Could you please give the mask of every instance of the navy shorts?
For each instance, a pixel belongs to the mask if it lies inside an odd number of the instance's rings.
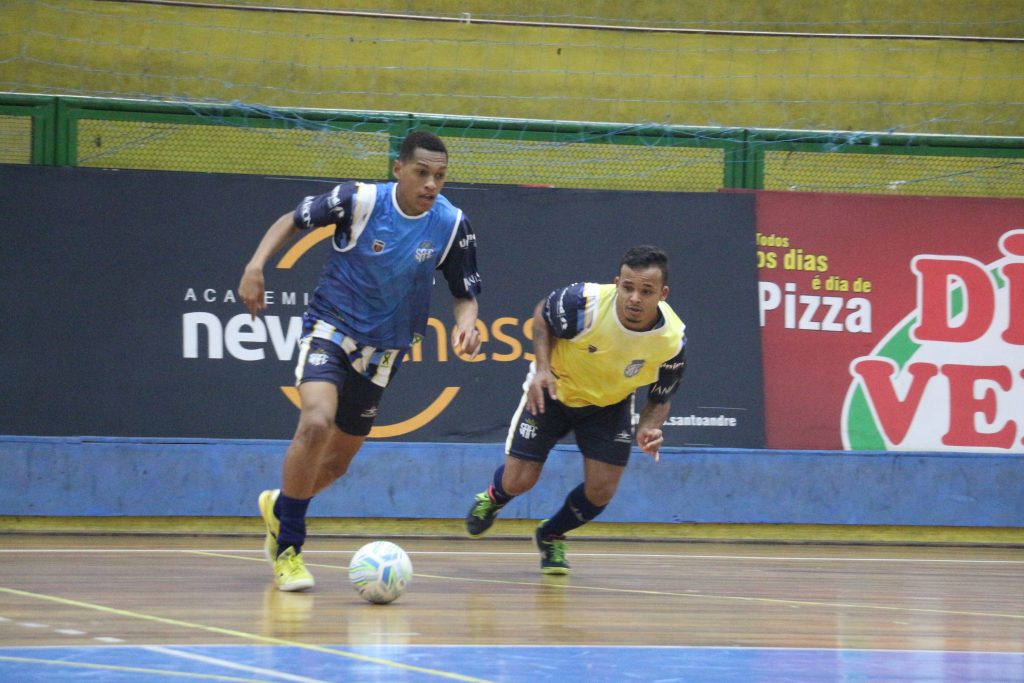
[[[585,458],[623,467],[628,463],[633,440],[632,424],[631,420],[633,400],[632,395],[619,403],[604,407],[588,406],[577,408],[568,407],[553,399],[545,393],[545,412],[538,415],[531,413],[526,406],[525,395],[512,421],[505,449],[513,457],[544,464],[552,447],[561,439],[573,431],[579,449]]]
[[[338,400],[335,422],[341,431],[354,436],[367,436],[372,427],[384,389],[353,368],[347,353],[332,341],[317,337],[308,336],[299,341],[299,357],[296,369],[296,385],[309,381],[322,381],[334,384],[337,388]]]

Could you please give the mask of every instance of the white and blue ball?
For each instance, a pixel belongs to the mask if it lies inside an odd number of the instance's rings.
[[[385,604],[394,601],[406,591],[412,580],[413,572],[411,560],[405,551],[396,544],[386,541],[375,541],[362,546],[354,555],[349,566],[349,578],[357,593],[367,601],[377,604]]]

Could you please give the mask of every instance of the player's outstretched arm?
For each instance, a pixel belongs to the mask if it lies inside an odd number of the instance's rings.
[[[669,414],[670,408],[670,402],[660,403],[653,403],[648,401],[641,411],[636,432],[636,439],[638,447],[657,461],[660,459],[660,448],[665,440],[661,428]]]
[[[238,289],[239,297],[253,318],[259,313],[266,309],[265,296],[265,285],[263,269],[267,261],[286,243],[298,232],[299,228],[295,225],[292,212],[288,212],[275,221],[267,231],[261,240],[255,252],[245,267]]]

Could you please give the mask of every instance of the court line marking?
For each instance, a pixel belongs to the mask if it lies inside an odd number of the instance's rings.
[[[1001,618],[1024,621],[1024,614],[1009,614],[990,612],[978,612],[959,610],[949,610],[854,603],[796,600],[790,599],[683,592],[589,586],[582,586],[552,579],[547,582],[541,581],[521,581],[501,579],[487,579],[436,575],[414,572],[414,577],[418,577],[441,580],[491,584],[554,587],[572,590],[690,598],[709,599],[787,605],[793,607],[803,606],[837,608],[851,608],[909,613],[914,613]],[[249,561],[266,562],[265,558],[253,558],[195,550],[195,554]],[[348,572],[348,568],[340,566],[307,562],[307,566]]]
[[[772,556],[655,554],[651,553],[627,553],[632,558],[669,559],[736,560],[752,560],[814,562],[888,562],[911,563],[968,564],[1024,564],[1024,560],[1006,559],[919,558],[799,556]],[[69,549],[5,549],[4,555],[19,553],[34,554],[52,553],[56,554],[91,553],[168,553],[172,554],[181,553],[249,553],[262,557],[263,550],[182,548],[139,549],[105,548]],[[425,551],[409,550],[408,555],[495,556],[535,556],[537,551]],[[303,551],[304,556],[321,555],[352,555],[356,550],[332,550],[319,549]],[[573,557],[620,557],[625,553],[590,553],[573,551]]]
[[[33,629],[43,629],[52,630],[63,635],[74,636],[82,636],[89,637],[99,642],[110,644],[127,642],[122,639],[110,636],[90,636],[87,632],[74,629],[56,628],[45,624],[41,624],[33,622],[27,622],[13,621],[4,617],[0,616],[0,623],[14,623],[15,625]]]
[[[407,644],[402,646],[410,651],[437,649],[558,649],[576,650],[583,649],[616,650],[620,649],[697,650],[780,651],[841,653],[892,653],[956,655],[992,655],[1024,659],[1024,651],[992,650],[954,650],[863,647],[850,648],[844,647],[780,646],[708,645],[670,645],[616,644],[592,645],[496,643],[486,644],[452,643],[430,643],[426,644]],[[12,651],[55,650],[69,651],[73,650],[92,651],[103,649],[84,644],[80,645],[0,645],[0,653]],[[184,648],[238,649],[256,647],[249,644],[229,643],[179,643],[166,646]],[[375,647],[387,648],[393,646],[383,643],[371,645],[363,644],[350,646],[371,649]],[[121,648],[144,649],[156,646],[138,645],[126,645]]]
[[[0,586],[0,592],[23,597],[36,599],[136,619],[189,629],[209,632],[266,644],[289,646],[374,664],[470,683],[494,683],[487,680],[429,668],[406,664],[386,659],[290,640],[260,635],[252,633],[169,618],[56,596]]]
[[[261,683],[260,679],[231,677],[214,674],[190,673],[165,670],[123,666],[98,664],[82,662],[70,662],[63,660],[42,659],[23,657],[0,655],[0,662],[9,662],[93,669],[108,671],[162,675],[172,677],[225,681],[243,683]]]
[[[566,583],[556,585],[560,588],[588,591],[709,599],[788,605],[792,607],[808,606],[815,607],[844,608],[949,615],[1004,618],[1024,621],[1024,614],[1008,614],[989,612],[978,612],[958,610],[948,610],[853,603],[797,600],[789,599],[715,594],[709,593],[695,593],[602,587],[594,586],[580,586]],[[443,576],[415,573],[414,576],[444,580],[507,584],[553,586],[553,583],[539,583]]]
[[[171,647],[159,646],[143,646],[142,649],[173,657],[196,661],[229,669],[233,669],[272,678],[303,683],[331,683],[321,679],[311,678],[260,667],[255,667],[230,661],[225,659],[178,650]]]

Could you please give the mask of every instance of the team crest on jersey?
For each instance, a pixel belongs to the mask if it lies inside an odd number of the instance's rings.
[[[385,247],[385,243],[381,240],[378,239],[373,241],[372,245],[372,249],[374,253],[381,253]]]
[[[435,253],[433,246],[428,240],[420,243],[415,253],[415,258],[418,263],[422,263],[433,257]]]
[[[645,361],[642,359],[637,359],[629,363],[624,370],[624,377],[634,377],[640,372],[644,365]]]
[[[322,349],[318,348],[308,355],[307,361],[310,365],[317,366],[321,366],[327,363],[329,359],[328,354]]]

